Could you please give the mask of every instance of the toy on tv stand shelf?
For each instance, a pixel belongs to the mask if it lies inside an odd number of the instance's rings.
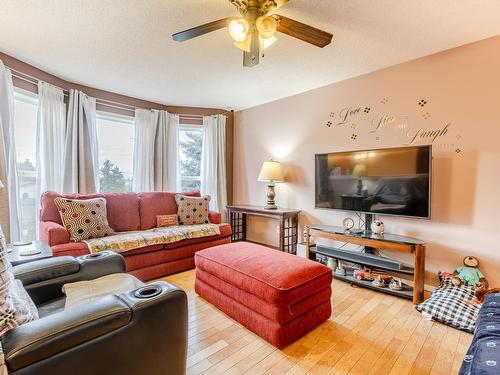
[[[355,269],[353,273],[353,276],[359,280],[375,281],[373,280],[378,279],[379,279],[383,281],[385,283],[389,282],[392,278],[392,276],[380,271],[375,271],[365,267],[366,268],[359,269]]]
[[[458,268],[454,271],[452,281],[453,285],[459,286],[463,284],[467,286],[475,286],[476,292],[489,289],[489,284],[487,280],[482,273],[478,270],[479,263],[478,259],[472,256],[468,256],[463,259],[464,266]]]
[[[342,276],[346,276],[346,271],[342,264],[342,263],[339,259],[337,262],[337,266],[334,272],[337,275]]]

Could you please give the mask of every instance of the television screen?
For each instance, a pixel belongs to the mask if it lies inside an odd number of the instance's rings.
[[[398,215],[425,218],[430,218],[431,145],[411,147],[345,152],[339,152],[315,155],[315,204],[316,208],[334,209],[379,214]]]

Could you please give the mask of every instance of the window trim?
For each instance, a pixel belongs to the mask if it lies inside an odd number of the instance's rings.
[[[39,104],[39,95],[23,89],[15,87],[14,90],[14,100],[17,100],[23,102],[27,104],[30,104],[38,106]]]
[[[104,111],[96,111],[96,120],[100,120],[109,121],[120,123],[128,125],[134,125],[135,127],[135,117],[128,116]]]

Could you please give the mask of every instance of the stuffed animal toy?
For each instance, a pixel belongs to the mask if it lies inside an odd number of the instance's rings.
[[[488,291],[489,285],[487,280],[482,273],[478,270],[479,263],[478,259],[472,256],[468,256],[463,259],[464,266],[460,267],[454,271],[452,281],[453,285],[459,286],[463,284],[467,286],[474,286],[476,289],[476,291],[484,289]]]

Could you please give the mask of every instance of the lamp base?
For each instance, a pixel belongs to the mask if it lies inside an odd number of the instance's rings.
[[[267,198],[267,205],[263,208],[267,209],[272,210],[278,209],[278,207],[275,203],[275,186],[274,184],[270,184],[268,185]]]
[[[268,205],[264,206],[264,209],[273,210],[277,210],[278,208],[278,206],[274,204],[275,205]]]

